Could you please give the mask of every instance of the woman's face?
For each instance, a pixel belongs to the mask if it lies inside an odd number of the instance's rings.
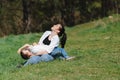
[[[52,28],[51,26],[51,30],[56,32],[59,33],[61,31],[59,31],[61,27],[62,29],[62,25],[60,24],[56,24],[55,26],[54,24]]]

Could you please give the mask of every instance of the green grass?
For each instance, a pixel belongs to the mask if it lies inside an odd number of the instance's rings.
[[[18,69],[17,67],[16,69],[16,65],[24,61],[20,56],[16,53],[18,48],[22,46],[23,44],[37,42],[39,39],[42,33],[27,34],[21,35],[13,35],[7,36],[3,38],[0,38],[0,80],[120,80],[120,31],[120,23],[119,16],[115,16],[111,19],[105,18],[100,20],[87,23],[80,25],[76,25],[75,27],[71,28],[66,28],[66,31],[68,35],[68,39],[66,45],[66,50],[70,56],[76,56],[76,59],[69,61],[62,61],[58,59],[50,62],[43,62],[38,64],[32,65]]]

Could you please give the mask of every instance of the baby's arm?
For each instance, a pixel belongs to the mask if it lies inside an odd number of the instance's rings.
[[[23,48],[26,48],[32,45],[28,44],[26,44],[24,45],[20,48],[18,49],[17,53],[19,53],[20,55],[20,53]]]

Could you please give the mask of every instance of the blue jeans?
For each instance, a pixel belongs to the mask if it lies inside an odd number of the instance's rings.
[[[42,56],[34,56],[30,57],[24,65],[25,66],[32,64],[36,64],[40,62],[45,62],[52,61],[54,59],[51,55],[47,54],[43,54]]]
[[[48,54],[44,54],[40,56],[34,56],[30,57],[24,65],[25,66],[31,64],[36,64],[40,62],[46,62],[54,60],[55,58],[59,58],[63,57],[64,58],[68,58],[69,57],[66,52],[63,48],[56,47],[52,52]]]
[[[57,47],[49,54],[51,55],[55,58],[59,57],[68,58],[69,57],[67,53],[64,49],[64,48]]]

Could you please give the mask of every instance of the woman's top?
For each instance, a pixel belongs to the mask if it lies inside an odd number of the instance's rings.
[[[49,39],[49,34],[43,41],[43,42],[45,45],[49,45],[51,41]]]
[[[53,36],[50,41],[48,38],[51,33],[51,31],[47,31],[45,32],[44,33],[40,39],[38,43],[38,45],[32,46],[29,47],[30,51],[35,54],[36,53],[42,50],[45,50],[49,53],[51,53],[54,48],[58,46],[59,46],[59,39],[58,35]],[[49,41],[48,42],[48,40],[49,40]]]

